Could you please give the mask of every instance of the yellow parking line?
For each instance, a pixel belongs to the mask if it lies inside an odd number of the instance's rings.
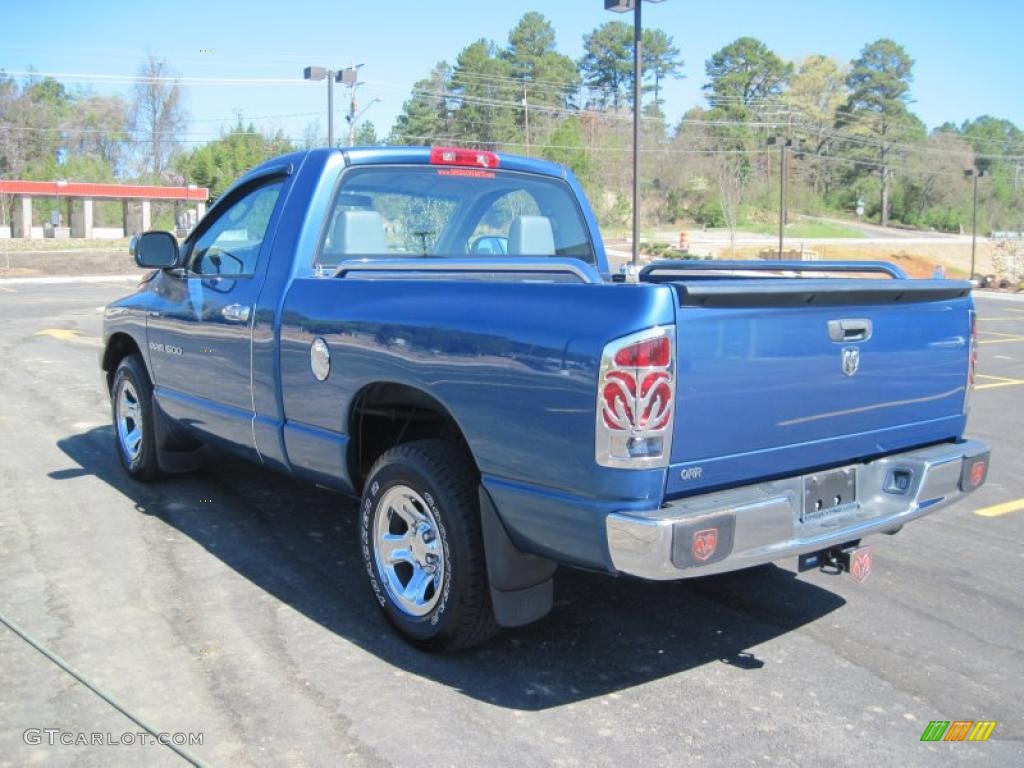
[[[1014,383],[1022,383],[1023,380],[1013,378],[1009,377],[999,376],[987,374],[976,374],[977,378],[987,379],[991,379],[997,381],[1009,382]]]
[[[1024,380],[1017,380],[1015,381],[1007,381],[988,384],[984,384],[975,386],[975,390],[983,390],[987,389],[1021,385],[1024,384]]]
[[[982,374],[977,374],[977,379],[988,379],[993,381],[994,383],[976,385],[975,389],[979,390],[1002,387],[1019,385],[1024,384],[1024,379],[1020,379]]]
[[[1015,337],[1020,335],[1018,334],[1011,334],[1005,333],[986,330],[981,330],[977,332],[980,334],[992,335],[1002,337]]]
[[[995,517],[1007,514],[1024,509],[1024,498],[1015,500],[994,505],[977,510],[976,509],[974,514],[985,517]]]
[[[33,335],[40,336],[50,336],[57,339],[67,341],[76,339],[80,336],[80,332],[76,330],[70,329],[51,328],[38,331]]]
[[[978,344],[985,344],[1006,343],[1024,341],[1024,335],[1019,335],[1017,336],[1010,336],[1006,338],[992,339],[986,339],[978,341]]]

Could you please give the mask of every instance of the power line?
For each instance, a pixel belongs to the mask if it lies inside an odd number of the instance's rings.
[[[296,85],[305,84],[302,78],[240,78],[181,76],[116,75],[92,73],[40,72],[29,70],[2,70],[5,75],[35,78],[50,78],[72,82],[104,82],[189,84],[238,85],[242,84],[277,85]]]
[[[713,107],[731,103],[744,106],[763,113],[771,109],[779,110],[774,117],[790,120],[752,120],[681,118],[676,125],[785,129],[810,133],[816,130],[807,124],[806,112],[778,97],[749,99],[729,96],[708,96]],[[159,77],[135,75],[110,75],[93,73],[37,72],[29,70],[9,70],[5,74],[33,77],[50,77],[91,82],[152,82],[237,85],[292,85],[305,82],[295,78]],[[451,90],[408,89],[396,84],[367,82],[367,86],[376,86],[379,90],[409,93],[414,96],[426,96],[445,101],[519,111],[524,109],[521,101],[471,96]],[[908,153],[925,153],[946,156],[956,156],[964,154],[958,150],[929,146],[923,142],[912,144],[844,133],[834,130],[825,136],[825,140]],[[601,119],[629,121],[632,114],[535,104],[534,111],[555,115],[582,116],[597,114]],[[588,86],[573,81],[529,80],[528,87],[558,88],[560,92],[584,88],[593,91],[614,93],[617,89]],[[956,133],[976,158],[1019,162],[1024,160],[1024,155],[980,153],[971,138]],[[522,79],[511,76],[462,72],[457,76],[485,83],[522,84]],[[105,132],[100,129],[60,128],[56,129],[18,127],[7,124],[9,130],[30,130],[85,134]],[[878,125],[884,117],[862,113],[847,118],[846,123],[853,126]],[[321,116],[322,112],[298,113],[252,117],[249,121]],[[230,122],[232,118],[202,118],[192,122]],[[661,117],[642,117],[643,121],[653,124],[664,122]],[[191,133],[178,135],[217,138],[222,134],[204,134]],[[803,117],[801,122],[791,122],[794,117]],[[242,135],[263,135],[247,132]]]

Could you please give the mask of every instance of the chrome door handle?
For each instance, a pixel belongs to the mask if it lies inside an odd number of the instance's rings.
[[[244,323],[249,320],[251,308],[247,305],[237,304],[231,304],[222,308],[221,313],[223,318],[229,322]]]
[[[828,332],[831,340],[838,343],[854,342],[867,340],[871,337],[873,328],[871,319],[840,319],[828,321]]]

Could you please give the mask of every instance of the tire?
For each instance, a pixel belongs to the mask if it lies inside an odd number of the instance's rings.
[[[404,637],[415,645],[435,651],[450,651],[472,647],[492,637],[498,630],[491,604],[481,529],[478,492],[470,458],[453,442],[431,438],[402,444],[384,453],[373,466],[365,485],[360,510],[361,548],[373,595],[385,615]]]
[[[120,461],[126,472],[135,479],[145,483],[161,477],[157,454],[155,435],[155,422],[152,395],[152,385],[141,358],[135,353],[126,357],[119,363],[112,381],[111,400],[115,447]]]

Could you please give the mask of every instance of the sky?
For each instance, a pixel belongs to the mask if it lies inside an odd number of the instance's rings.
[[[363,63],[359,101],[380,134],[386,134],[416,80],[426,77],[436,61],[453,62],[461,49],[481,36],[505,45],[509,31],[526,11],[539,10],[554,24],[560,51],[576,58],[582,55],[582,35],[608,20],[630,18],[603,11],[603,0],[502,0],[490,4],[476,0],[376,0],[372,2],[291,0],[286,3],[182,0],[170,3],[106,0],[102,3],[9,0],[0,27],[0,69],[13,73],[33,68],[43,74],[54,73],[71,88],[88,88],[97,93],[128,92],[131,77],[149,51],[168,60],[187,86],[188,144],[202,144],[235,123],[238,116],[264,130],[280,130],[298,140],[312,121],[326,134],[326,85],[301,80],[306,64],[338,68]],[[915,61],[912,108],[930,128],[991,113],[1024,127],[1024,48],[1017,39],[1024,26],[1024,0],[976,0],[971,4],[946,0],[859,0],[855,2],[805,0],[690,2],[644,3],[644,25],[660,27],[673,37],[685,60],[684,77],[665,87],[666,112],[672,122],[703,99],[704,63],[712,53],[740,36],[758,37],[783,58],[795,60],[817,52],[845,62],[856,57],[865,44],[885,36],[900,42]],[[344,89],[336,90],[335,133],[344,135]]]

